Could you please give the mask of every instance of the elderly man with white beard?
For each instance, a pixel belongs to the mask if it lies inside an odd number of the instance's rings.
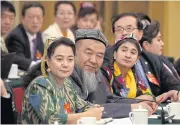
[[[75,38],[76,44],[76,59],[75,61],[76,65],[73,72],[71,76],[71,79],[75,89],[81,98],[94,104],[99,104],[105,108],[105,113],[103,113],[103,117],[111,117],[116,118],[123,117],[127,117],[130,111],[135,108],[139,107],[139,105],[141,105],[147,109],[148,109],[150,115],[154,111],[152,107],[153,105],[154,107],[153,103],[149,102],[143,102],[137,103],[137,101],[133,100],[127,100],[121,99],[110,92],[106,84],[105,84],[103,76],[101,72],[100,68],[103,62],[104,55],[106,47],[108,43],[107,39],[105,37],[102,32],[98,30],[86,29],[80,29],[78,30],[77,30],[75,35],[76,39]]]

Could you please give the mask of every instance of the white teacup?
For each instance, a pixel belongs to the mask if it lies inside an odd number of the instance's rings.
[[[81,117],[77,122],[78,125],[96,125],[96,117]]]
[[[169,104],[166,106],[167,111],[170,116],[173,115],[174,115],[176,116],[172,119],[180,119],[180,111],[179,106],[180,108],[180,102],[173,102]]]
[[[9,78],[18,78],[18,65],[16,64],[12,64],[8,77]]]
[[[139,124],[148,125],[148,110],[146,109],[133,109],[132,112],[129,113],[129,117],[133,124]]]

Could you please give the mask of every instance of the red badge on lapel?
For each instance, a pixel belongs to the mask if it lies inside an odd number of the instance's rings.
[[[71,114],[72,112],[70,105],[70,103],[68,102],[64,104],[64,109],[66,113],[67,111],[67,114]]]
[[[150,72],[149,71],[146,75],[149,81],[153,83],[158,86],[160,86],[158,81],[154,75]]]
[[[36,54],[35,55],[36,59],[39,60],[40,60],[42,56],[41,52],[37,50]]]

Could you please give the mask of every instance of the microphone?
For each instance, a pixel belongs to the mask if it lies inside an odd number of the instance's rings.
[[[119,100],[123,99],[130,100],[134,100],[138,103],[144,101],[154,102],[160,106],[162,110],[161,111],[161,124],[165,124],[166,123],[165,118],[165,112],[163,108],[162,104],[154,100],[138,99],[136,98],[130,98],[120,97],[113,102],[113,103],[117,103]]]

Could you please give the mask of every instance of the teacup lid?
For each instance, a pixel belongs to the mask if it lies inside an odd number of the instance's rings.
[[[55,120],[54,125],[59,125],[58,121],[56,121]]]
[[[180,101],[176,102],[172,102],[168,104],[180,104]]]
[[[145,112],[149,110],[145,109],[141,108],[143,109],[133,109],[133,111],[144,111]]]
[[[132,110],[134,111],[149,111],[146,109],[144,109],[140,104],[139,108],[135,109]]]

